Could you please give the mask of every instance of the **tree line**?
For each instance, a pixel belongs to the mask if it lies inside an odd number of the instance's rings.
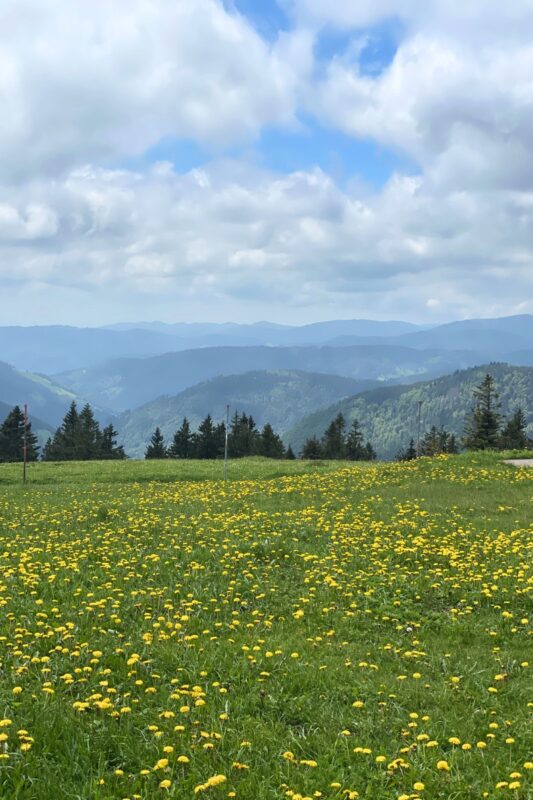
[[[527,420],[522,408],[518,407],[510,417],[506,419],[501,412],[501,404],[495,388],[494,378],[487,373],[481,384],[474,389],[472,407],[465,421],[463,438],[461,444],[464,449],[473,451],[486,450],[527,450],[533,448],[533,441],[527,436]],[[410,460],[422,456],[432,456],[444,453],[453,454],[458,453],[460,448],[455,436],[433,426],[422,438],[418,448],[412,438],[407,448],[398,453],[397,460]]]
[[[92,409],[87,402],[79,412],[75,402],[72,402],[62,421],[53,436],[49,438],[43,449],[42,460],[51,461],[125,459],[126,455],[123,447],[117,444],[118,434],[111,423],[101,429]]]
[[[145,459],[216,459],[224,456],[226,440],[226,426],[225,422],[215,423],[209,413],[194,432],[186,416],[180,427],[174,434],[168,447],[159,426],[155,429],[145,453]],[[234,458],[257,455],[275,459],[294,459],[295,455],[290,445],[286,448],[279,434],[275,432],[271,424],[267,422],[260,431],[252,416],[235,412],[228,428],[228,456]]]
[[[339,413],[326,429],[320,439],[315,436],[308,438],[304,444],[301,455],[302,459],[315,460],[328,459],[335,460],[371,461],[376,459],[376,453],[372,445],[368,440],[365,444],[358,420],[354,420],[348,430],[346,420],[342,413]]]
[[[90,405],[86,403],[79,412],[76,403],[72,402],[59,427],[46,443],[40,456],[38,441],[29,420],[25,423],[24,414],[18,405],[13,408],[0,426],[0,462],[22,461],[25,436],[28,461],[52,461],[118,459],[126,458],[123,446],[117,444],[118,434],[111,423],[101,429]],[[462,448],[469,450],[525,450],[533,448],[533,441],[527,436],[527,421],[522,408],[518,407],[508,419],[503,416],[493,377],[488,373],[473,393],[473,404],[465,422],[463,439],[459,442],[455,435],[435,426],[425,433],[417,445],[413,439],[397,455],[397,460],[410,460],[420,456],[434,456],[442,453],[455,454]],[[154,431],[145,453],[147,459],[167,458],[180,459],[214,459],[223,457],[226,438],[225,422],[215,423],[209,413],[194,432],[186,417],[167,445],[159,427]],[[300,457],[308,460],[329,459],[369,461],[376,459],[376,453],[370,441],[365,441],[359,422],[354,419],[349,428],[343,415],[339,413],[320,437],[307,438]],[[268,422],[259,430],[252,416],[237,411],[233,416],[228,429],[228,456],[234,458],[257,455],[275,459],[292,459],[296,457],[290,445],[286,448],[280,436]]]

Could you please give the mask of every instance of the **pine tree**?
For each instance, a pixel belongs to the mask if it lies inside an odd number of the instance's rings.
[[[78,418],[79,428],[76,446],[77,456],[78,460],[92,460],[100,457],[102,445],[100,428],[88,403],[82,409]]]
[[[529,449],[532,444],[531,440],[527,437],[527,421],[523,410],[519,407],[508,421],[501,434],[499,443],[500,449],[520,450]]]
[[[117,440],[118,434],[111,423],[103,429],[101,435],[99,457],[103,459],[115,459],[119,460],[127,458],[126,457],[123,445],[117,445]]]
[[[323,458],[323,453],[321,444],[315,435],[312,437],[307,439],[304,445],[302,452],[302,459],[307,460],[318,460]]]
[[[406,461],[415,460],[417,457],[417,450],[415,444],[414,439],[411,438],[408,447],[404,450],[400,450],[396,456],[396,461]]]
[[[258,446],[258,454],[268,458],[281,459],[285,457],[285,449],[281,438],[273,429],[270,423],[266,423],[264,426],[260,435]]]
[[[145,452],[145,459],[165,459],[167,456],[167,451],[164,442],[164,438],[159,427],[156,428],[151,438],[150,443]]]
[[[346,424],[343,414],[339,413],[335,419],[330,424],[326,430],[322,439],[322,445],[323,457],[327,459],[343,459],[345,456],[345,451],[344,432]]]
[[[285,458],[288,460],[295,460],[296,456],[293,450],[291,445],[289,444],[285,454]]]
[[[251,416],[249,417],[244,413],[240,415],[236,411],[231,422],[228,441],[229,449],[229,453],[232,458],[237,458],[252,455],[258,452],[259,444],[259,434],[256,428],[255,422]]]
[[[30,420],[25,426],[25,419],[24,414],[17,404],[8,415],[0,427],[0,462],[18,462],[23,460],[24,437],[26,441],[26,453],[27,461],[37,461],[39,450],[37,436],[32,432]]]
[[[496,449],[499,444],[499,433],[501,418],[499,411],[500,405],[494,385],[494,380],[491,375],[487,374],[482,382],[474,391],[474,405],[465,425],[465,431],[464,446],[468,449],[473,450]]]
[[[168,453],[169,457],[175,459],[187,459],[193,457],[193,437],[188,419],[185,417],[180,428],[175,432],[172,443]]]
[[[209,413],[198,428],[196,439],[196,450],[195,457],[201,459],[213,459],[217,457],[218,453],[218,442],[214,424],[211,416]]]
[[[377,454],[369,440],[364,447],[364,456],[363,460],[368,461],[373,461],[377,459]]]
[[[367,453],[363,440],[363,436],[359,426],[358,420],[354,420],[347,436],[345,446],[345,453],[348,460],[358,461],[366,459]]]

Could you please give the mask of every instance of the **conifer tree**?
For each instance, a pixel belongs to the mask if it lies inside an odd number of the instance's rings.
[[[194,445],[193,435],[191,431],[189,420],[185,417],[180,428],[175,432],[172,443],[168,453],[170,458],[179,459],[187,459],[193,457],[193,443]]]
[[[368,440],[364,448],[364,455],[363,460],[368,461],[373,461],[377,459],[377,454],[372,445]]]
[[[165,459],[167,456],[167,451],[164,442],[164,438],[159,427],[156,427],[149,444],[145,452],[145,459]]]
[[[323,458],[323,452],[321,444],[316,436],[311,436],[313,437],[307,439],[304,445],[302,452],[302,459],[309,460],[318,460]]]
[[[269,458],[280,459],[284,458],[285,454],[285,449],[281,438],[273,429],[270,423],[266,423],[261,432],[257,449],[258,454]]]
[[[256,424],[252,417],[242,413],[235,412],[231,422],[228,441],[230,457],[237,458],[252,455],[258,451],[259,441],[259,434],[256,428]]]
[[[31,423],[29,419],[25,427],[25,421],[24,414],[17,404],[8,415],[0,427],[0,462],[18,462],[23,460],[24,437],[26,434],[26,445],[27,461],[37,461],[39,450],[37,436],[32,432]]]
[[[345,446],[345,454],[347,459],[357,461],[367,459],[368,453],[367,449],[363,442],[363,435],[360,429],[358,420],[354,420],[347,436]]]
[[[464,446],[468,449],[473,450],[496,449],[499,443],[499,433],[501,418],[499,410],[500,404],[495,389],[493,377],[488,373],[482,382],[474,391],[474,404],[465,425],[465,431]]]
[[[344,432],[346,424],[343,414],[339,413],[335,419],[330,424],[326,430],[322,439],[321,448],[323,453],[323,457],[327,459],[341,459],[345,457],[345,451]]]
[[[79,428],[76,446],[77,456],[78,460],[90,460],[100,457],[102,446],[100,427],[94,417],[92,409],[88,403],[82,408],[78,418]]]
[[[103,429],[101,436],[101,444],[99,453],[99,457],[103,459],[114,459],[121,460],[126,458],[126,454],[122,445],[117,445],[117,440],[118,434],[111,423]]]
[[[396,461],[406,461],[415,460],[417,457],[417,450],[415,444],[414,439],[411,438],[408,447],[404,450],[400,450],[396,456]]]
[[[200,459],[213,459],[217,457],[218,453],[218,440],[212,418],[209,413],[199,426],[196,437],[196,451],[195,456]]]
[[[527,421],[524,412],[520,406],[508,421],[503,430],[500,437],[499,445],[501,449],[521,450],[530,448],[532,443],[527,434]]]
[[[291,445],[289,443],[289,447],[288,445],[285,455],[286,460],[296,460],[296,456],[293,450]]]

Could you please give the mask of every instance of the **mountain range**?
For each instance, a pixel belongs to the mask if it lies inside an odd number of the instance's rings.
[[[312,436],[320,437],[328,425],[340,412],[349,424],[357,418],[366,438],[370,439],[381,458],[391,458],[413,438],[417,438],[417,416],[418,402],[422,401],[422,433],[432,426],[443,427],[460,438],[463,433],[465,419],[471,408],[473,390],[488,372],[494,377],[497,391],[500,396],[502,414],[509,415],[520,405],[527,417],[529,436],[533,435],[533,367],[517,367],[495,363],[460,371],[436,379],[405,386],[386,386],[370,390],[340,401],[305,417],[284,435],[284,439],[291,444],[296,452],[300,451],[306,439]]]
[[[230,323],[221,324],[207,323],[124,323],[102,328],[81,328],[65,326],[16,326],[0,327],[0,358],[19,369],[48,374],[53,374],[85,367],[93,367],[107,360],[129,357],[135,358],[207,347],[280,347],[341,346],[364,344],[392,345],[420,349],[459,350],[475,350],[487,359],[493,354],[512,363],[533,363],[533,315],[520,315],[494,319],[473,319],[432,326],[423,326],[401,321],[335,320],[300,326],[278,325],[266,322],[249,325]]]
[[[455,432],[456,416],[464,416],[465,398],[472,388],[467,379],[471,368],[494,361],[509,364],[512,393],[505,402],[512,404],[525,397],[522,378],[511,367],[533,367],[533,315],[521,315],[502,318],[465,320],[426,327],[398,321],[340,320],[296,326],[260,322],[252,325],[200,323],[124,323],[102,328],[80,328],[64,326],[0,327],[0,412],[27,401],[41,433],[56,428],[73,399],[80,405],[90,400],[101,423],[113,421],[132,455],[142,454],[151,430],[158,424],[168,437],[186,414],[194,425],[209,412],[221,419],[226,404],[252,414],[260,425],[270,420],[297,449],[308,435],[316,433],[341,402],[342,408],[359,415],[382,455],[390,457],[412,428],[413,407],[423,386],[438,388],[435,399],[430,388],[423,405],[430,419],[447,424]],[[457,374],[464,376],[464,396],[458,389]],[[449,384],[438,382],[447,375],[454,390],[443,389]],[[442,387],[447,400],[437,400]],[[353,407],[347,397],[357,397]]]
[[[218,347],[183,351],[146,358],[112,360],[96,366],[62,373],[55,376],[57,382],[77,394],[116,413],[141,405],[161,395],[174,395],[195,384],[222,375],[237,375],[252,371],[297,370],[358,379],[409,381],[421,377],[445,374],[458,368],[472,366],[485,360],[478,352],[462,351],[419,350],[390,344],[382,345],[371,344],[342,347]]]

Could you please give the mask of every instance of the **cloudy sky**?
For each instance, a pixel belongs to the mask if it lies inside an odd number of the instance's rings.
[[[395,318],[424,321],[533,312],[533,0],[251,0],[2,0],[0,7],[0,322],[97,324],[139,319],[302,322],[341,317]]]

